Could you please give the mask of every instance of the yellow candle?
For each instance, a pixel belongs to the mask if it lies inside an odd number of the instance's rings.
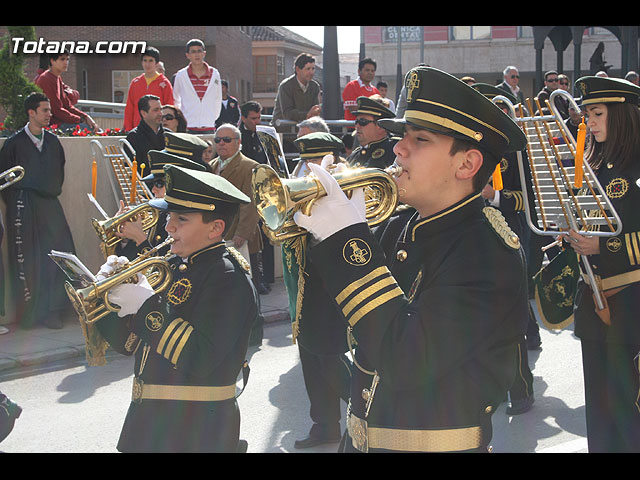
[[[134,157],[132,164],[131,190],[130,193],[130,205],[134,203],[136,194],[136,190],[137,170],[137,162]]]
[[[503,185],[501,173],[501,165],[502,164],[498,163],[493,173],[492,182],[494,190],[498,190],[498,191],[503,189]]]
[[[97,164],[94,156],[92,163],[92,194],[95,199],[96,196],[97,176]]]
[[[574,184],[575,188],[581,188],[583,180],[583,162],[584,150],[586,138],[586,126],[584,121],[584,117],[583,117],[578,129],[576,151],[575,162],[575,169]]]

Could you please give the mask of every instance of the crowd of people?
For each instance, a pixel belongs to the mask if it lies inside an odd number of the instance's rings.
[[[314,79],[315,59],[307,53],[295,58],[294,73],[279,84],[271,125],[281,132],[283,119],[296,124],[298,154],[289,177],[315,176],[327,193],[307,212],[299,211],[291,218],[305,232],[276,244],[266,236],[252,191],[252,171],[270,159],[257,133],[263,107],[256,100],[240,104],[216,69],[205,62],[206,46],[199,39],[186,44],[187,65],[170,79],[160,72],[160,52],[151,46],[142,56],[143,74],[131,80],[123,124],[143,178],[154,194],[149,204],[160,212],[160,222],[149,232],[139,222],[128,222],[118,233],[122,241],[97,274],[99,279],[113,274],[122,259],[131,261],[170,238],[172,285],[164,292],[155,292],[141,274],[137,283],[116,285],[109,298],[121,308],[97,322],[98,332],[115,351],[135,357],[134,394],[117,447],[121,451],[244,451],[234,383],[241,371],[247,379],[246,349],[263,341],[260,295],[268,293],[274,281],[274,248],[281,249],[293,339],[298,346],[312,425],[307,436],[294,443],[300,449],[340,441],[340,452],[487,452],[490,448],[492,414],[507,399],[507,415],[524,415],[534,404],[533,378],[526,351],[541,348],[539,329],[532,307],[533,277],[543,266],[542,248],[555,239],[533,234],[527,226],[525,198],[532,185],[522,184],[516,155],[526,155],[527,139],[497,95],[538,115],[549,114],[545,102],[556,88],[572,89],[567,75],[546,71],[536,106],[527,102],[520,88],[518,68],[508,65],[498,86],[478,83],[471,77],[458,78],[428,65],[417,65],[406,74],[399,99],[389,100],[385,82],[374,83],[377,62],[367,57],[358,64],[358,78],[348,83],[342,93],[345,120],[354,121],[346,135],[333,133],[322,116],[321,86]],[[590,284],[579,278],[574,310],[576,334],[582,343],[589,452],[636,452],[640,450],[639,377],[640,330],[633,322],[640,292],[638,240],[640,187],[640,89],[637,75],[617,80],[604,72],[576,80],[580,112],[559,96],[555,105],[574,138],[583,117],[589,130],[584,154],[622,219],[623,233],[615,240],[567,231],[560,247],[588,257],[604,284],[609,323],[595,307]],[[74,93],[60,80],[69,57],[52,55],[36,82],[45,92],[30,95],[24,103],[30,122],[6,142],[0,153],[0,171],[21,164],[27,172],[19,184],[1,192],[7,205],[9,290],[17,302],[15,322],[25,329],[40,323],[58,329],[69,308],[60,271],[46,256],[52,249],[73,252],[73,241],[58,199],[63,186],[65,157],[59,139],[44,128],[54,121],[67,128],[80,122],[97,129],[93,119],[74,107]],[[389,219],[372,228],[366,223],[364,190],[358,187],[348,198],[331,173],[357,167],[380,170],[393,166],[402,170],[394,176],[400,206]],[[347,403],[346,432],[340,432],[341,400]]]

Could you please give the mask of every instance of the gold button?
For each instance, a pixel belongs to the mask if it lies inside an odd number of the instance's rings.
[[[491,413],[493,409],[491,405],[490,405],[485,408],[485,413],[489,414]]]
[[[396,257],[398,261],[403,262],[407,259],[408,255],[406,251],[404,250],[399,250],[397,253]]]
[[[186,264],[180,264],[178,268],[179,270],[179,271],[183,272],[184,271],[188,268]]]

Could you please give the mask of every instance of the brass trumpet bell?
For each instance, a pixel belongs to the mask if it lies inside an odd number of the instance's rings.
[[[157,210],[145,202],[121,214],[102,221],[96,219],[92,219],[92,224],[102,244],[101,246],[106,257],[114,252],[116,245],[123,239],[116,235],[125,221],[135,221],[137,217],[141,216],[142,220],[142,229],[147,232],[158,222],[159,214]]]
[[[169,237],[168,239],[126,265],[121,270],[106,278],[83,288],[77,289],[68,281],[65,282],[65,290],[74,308],[83,322],[90,324],[104,317],[112,312],[117,312],[121,308],[109,302],[108,295],[109,291],[116,286],[125,283],[132,283],[137,281],[137,274],[141,273],[146,276],[149,283],[156,293],[163,291],[168,287],[172,279],[172,273],[167,258],[171,255],[161,256],[153,256],[163,247],[173,242],[173,238]]]
[[[267,165],[260,165],[253,169],[252,183],[254,203],[263,222],[265,233],[270,240],[277,242],[307,233],[293,221],[293,214],[299,210],[306,214],[311,211],[314,201],[326,195],[324,188],[318,179],[311,175],[299,178],[287,179],[280,178],[275,170]],[[393,215],[398,203],[397,187],[393,178],[402,170],[396,165],[385,170],[374,168],[348,168],[333,175],[342,189],[348,196],[355,188],[364,188],[366,203],[366,215],[368,226],[375,226]]]

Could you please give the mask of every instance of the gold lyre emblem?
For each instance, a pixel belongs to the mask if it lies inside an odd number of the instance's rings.
[[[418,78],[418,73],[414,71],[409,75],[406,82],[407,92],[407,101],[410,102],[413,100],[412,96],[413,90],[420,87],[420,81]]]
[[[371,250],[368,244],[364,241],[360,239],[350,239],[345,244],[343,248],[343,257],[347,263],[356,266],[362,266],[367,264],[371,257]]]
[[[147,314],[145,318],[145,324],[149,331],[155,332],[161,329],[164,321],[164,316],[160,312],[156,311],[152,311]]]

